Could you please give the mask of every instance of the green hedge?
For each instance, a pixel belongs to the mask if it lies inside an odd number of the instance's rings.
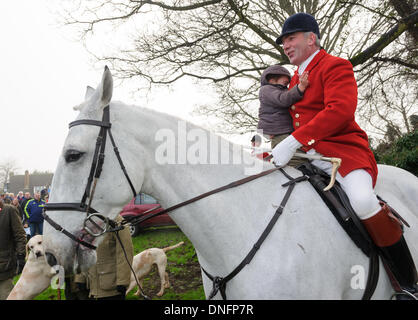
[[[375,156],[378,163],[390,165],[402,168],[418,176],[418,131],[411,132],[413,133],[406,134],[391,144],[385,143],[380,144],[375,150],[373,150]]]

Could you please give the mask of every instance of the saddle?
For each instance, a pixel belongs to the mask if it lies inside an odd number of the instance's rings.
[[[327,191],[322,190],[329,184],[330,176],[322,170],[308,162],[306,162],[295,168],[301,171],[304,175],[308,177],[308,180],[328,207],[338,222],[355,244],[369,259],[369,269],[367,283],[362,299],[367,300],[371,298],[376,288],[379,275],[379,262],[380,250],[374,243],[370,236],[352,207],[346,194],[338,182],[336,180],[333,187]],[[398,291],[398,286],[396,280],[383,259],[382,260],[383,264],[395,290]],[[400,220],[407,226],[409,226],[403,218],[392,208],[390,208],[394,216]],[[378,196],[377,197],[380,202],[386,202]]]
[[[310,163],[306,162],[296,168],[309,178],[308,180],[328,207],[341,226],[356,245],[366,256],[370,257],[374,244],[351,205],[347,196],[338,182],[336,181],[333,187],[328,191],[322,191],[329,184],[330,176],[322,170]]]

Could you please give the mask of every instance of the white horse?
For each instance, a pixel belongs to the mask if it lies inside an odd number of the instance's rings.
[[[178,118],[139,107],[111,101],[113,82],[109,71],[106,67],[102,79],[96,90],[88,88],[84,102],[77,107],[80,111],[78,119],[101,120],[104,107],[109,104],[113,135],[135,189],[157,198],[163,207],[168,207],[244,177],[250,166],[262,166],[265,170],[274,166],[255,158],[228,142],[192,124],[181,122]],[[336,221],[332,214],[308,182],[302,182],[297,184],[280,218],[252,261],[226,285],[227,299],[361,299],[367,278],[368,259],[354,244]],[[177,210],[169,214],[194,245],[201,265],[213,276],[226,276],[243,260],[267,225],[287,190],[282,184],[288,181],[281,172],[276,172],[243,185],[211,196]],[[88,125],[78,125],[70,129],[52,182],[51,203],[80,202],[89,174],[99,128]],[[379,166],[379,175],[376,192],[400,213],[412,227],[405,230],[405,237],[417,264],[418,218],[412,211],[418,207],[418,179],[404,170],[387,166]],[[91,207],[110,218],[115,218],[122,208],[133,196],[110,145],[108,143],[102,174],[98,181]],[[95,263],[95,250],[86,249],[77,255],[75,242],[45,223],[44,232],[44,244],[69,273],[76,264],[84,270]],[[78,211],[47,211],[47,215],[71,233],[77,234],[82,228],[86,214]],[[387,276],[381,264],[378,284],[373,299],[389,299],[393,292]],[[205,295],[209,295],[212,289],[212,282],[202,273]],[[286,171],[294,178],[302,174],[295,169],[286,166]],[[100,236],[93,241],[96,246],[102,241]],[[221,297],[219,292],[214,298]]]

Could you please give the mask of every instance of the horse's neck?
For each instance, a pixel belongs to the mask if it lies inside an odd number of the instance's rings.
[[[199,253],[199,258],[203,257],[208,260],[213,259],[218,261],[220,271],[225,267],[225,263],[239,263],[243,257],[244,251],[249,250],[264,227],[264,217],[267,212],[266,208],[271,206],[269,191],[280,184],[276,177],[267,177],[230,190],[213,195],[170,213],[172,217],[192,242]],[[190,199],[201,194],[243,178],[248,174],[248,164],[186,164],[170,164],[160,165],[153,159],[148,159],[142,191],[156,197],[165,208]],[[151,119],[145,121],[147,128],[143,128],[141,137],[137,137],[136,141],[154,141],[153,143],[147,144],[146,154],[151,158],[155,155],[159,142],[154,142],[158,129],[152,130]],[[239,158],[245,163],[245,158],[251,155],[236,154],[239,150],[233,148],[232,144],[228,145],[224,143],[223,148],[228,150],[217,149],[221,152],[229,152],[230,163]],[[156,128],[164,128],[177,133],[177,119],[173,118],[172,120],[158,119],[159,124]],[[178,152],[178,142],[176,137],[175,151]],[[221,256],[227,251],[228,257]],[[217,262],[211,260],[212,264]]]
[[[205,260],[212,265],[218,265],[217,270],[230,270],[230,264],[237,265],[251,248],[264,225],[262,221],[266,211],[258,202],[271,203],[264,191],[260,190],[260,185],[251,182],[241,186],[215,194],[179,209],[169,214],[193,243],[199,254],[199,258],[202,265],[206,265]],[[156,196],[160,199],[164,207],[175,205],[244,177],[243,173],[234,172],[233,168],[221,168],[221,166],[183,165],[185,166],[167,166],[162,170],[160,175],[154,175],[154,188]]]

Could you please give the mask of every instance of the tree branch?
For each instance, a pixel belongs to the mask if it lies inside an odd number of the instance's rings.
[[[266,35],[266,34],[248,19],[246,17],[240,9],[239,9],[234,0],[227,0],[232,10],[236,13],[240,20],[244,23],[262,39],[266,42],[270,44],[279,51],[282,55],[283,56],[285,56],[283,49],[272,39],[267,36]]]
[[[348,60],[353,64],[353,67],[362,64],[381,51],[396,39],[404,32],[409,28],[418,23],[418,10],[414,12],[414,13],[402,20],[386,33],[379,38],[375,43],[365,50],[357,55]]]
[[[224,0],[211,0],[198,3],[185,6],[173,6],[167,5],[161,2],[156,2],[147,0],[143,0],[137,1],[131,0],[131,2],[138,2],[142,5],[145,4],[154,5],[170,11],[185,11],[197,9],[203,7],[215,4],[220,3]]]
[[[372,57],[373,62],[374,61],[387,62],[395,63],[415,70],[418,70],[418,65],[416,64],[409,63],[400,59],[394,58],[376,57]]]

